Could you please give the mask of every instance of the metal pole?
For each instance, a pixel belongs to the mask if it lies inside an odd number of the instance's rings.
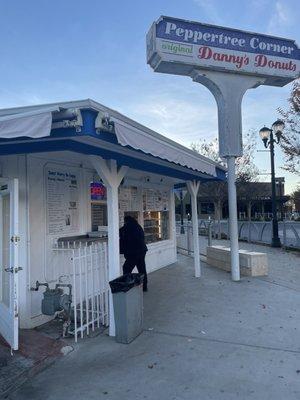
[[[231,156],[227,158],[228,174],[228,192],[229,214],[229,225],[231,256],[231,275],[233,281],[240,281],[239,251],[238,238],[238,231],[237,208],[236,188],[235,167],[235,157]]]
[[[191,200],[192,212],[192,216],[193,236],[193,243],[194,257],[195,277],[201,277],[200,253],[199,243],[198,226],[197,202],[197,193],[195,196],[193,192]]]
[[[187,224],[186,228],[187,236],[187,254],[190,255],[191,253],[190,237],[191,226],[190,225],[190,221],[188,221]]]
[[[198,225],[198,219],[197,200],[197,196],[199,188],[199,182],[193,182],[189,181],[187,183],[191,198],[191,204],[192,220],[193,242],[194,263],[195,273],[195,277],[200,278],[201,274],[200,253]]]
[[[212,244],[212,222],[209,216],[208,227],[208,246],[211,246]]]
[[[280,204],[280,218],[282,222],[284,220],[283,205],[283,198],[282,200],[283,192],[283,182],[281,179],[279,182],[279,188]]]
[[[181,209],[180,207],[181,213],[181,223],[180,234],[184,234],[185,233],[184,226],[183,217],[184,217],[183,213],[184,215],[184,210],[183,197],[183,193],[181,189],[180,194],[180,203]]]
[[[278,235],[278,224],[277,215],[276,194],[275,169],[274,160],[274,140],[273,131],[271,131],[270,136],[270,147],[271,169],[271,175],[272,197],[272,239],[271,246],[274,247],[281,247],[281,244],[280,239]]]

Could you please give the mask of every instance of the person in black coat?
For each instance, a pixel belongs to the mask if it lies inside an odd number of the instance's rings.
[[[148,284],[147,275],[145,261],[145,256],[148,249],[145,243],[145,238],[143,229],[138,223],[134,217],[128,216],[124,216],[124,226],[119,230],[120,238],[120,253],[124,254],[125,260],[123,267],[123,274],[131,273],[134,268],[137,267],[138,272],[144,275],[143,288],[144,291],[147,291],[147,282]]]

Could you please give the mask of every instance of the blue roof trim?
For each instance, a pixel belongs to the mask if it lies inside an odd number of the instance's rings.
[[[222,180],[226,179],[225,171],[216,167],[216,178],[207,174],[199,172],[164,159],[147,154],[148,157],[153,158],[153,162],[139,159],[131,155],[125,155],[115,151],[107,150],[94,146],[73,141],[72,138],[90,136],[130,150],[138,154],[146,154],[143,151],[135,149],[129,146],[122,146],[118,143],[116,135],[106,131],[96,132],[95,126],[95,122],[98,112],[90,109],[81,109],[83,124],[81,132],[77,133],[75,128],[66,128],[52,129],[50,137],[43,138],[38,141],[25,137],[21,137],[14,139],[0,139],[0,155],[17,154],[58,151],[68,150],[86,154],[95,154],[107,159],[116,159],[119,165],[126,165],[132,168],[185,180],[199,180],[203,181],[214,180]],[[170,167],[155,164],[154,160],[162,160],[169,163]],[[172,168],[172,165],[185,169],[185,171],[181,171]],[[12,143],[20,140],[24,143]],[[52,140],[57,137],[61,140]],[[6,144],[3,143],[10,142]]]
[[[91,110],[85,109],[87,110],[81,110],[82,116],[84,120],[84,126],[81,135],[87,135],[92,136],[111,143],[115,144],[124,148],[127,148],[138,153],[143,154],[147,154],[140,150],[134,148],[130,146],[123,146],[118,143],[116,135],[112,133],[106,131],[96,132],[95,125],[95,120],[97,116],[97,112]],[[216,167],[216,180],[226,180],[226,172],[220,168]],[[176,165],[180,165],[162,158],[153,156],[150,153],[149,156],[166,161],[170,163]],[[180,166],[191,170],[193,170],[189,168],[184,166]],[[201,171],[194,171],[198,173]],[[76,134],[74,128],[74,132],[76,136]],[[209,180],[212,178],[208,178]]]
[[[24,154],[60,151],[71,151],[82,154],[93,155],[98,155],[106,159],[116,159],[119,165],[125,165],[131,168],[174,178],[182,180],[198,180],[202,181],[213,180],[217,179],[206,175],[200,176],[195,170],[195,175],[191,170],[185,169],[188,172],[180,171],[171,167],[158,165],[153,162],[136,158],[113,151],[97,147],[87,144],[79,143],[68,138],[65,140],[47,140],[36,142],[28,141],[21,143],[12,143],[0,146],[0,155]]]
[[[218,179],[223,180],[227,180],[227,175],[226,171],[223,170],[217,167],[216,168],[216,174]]]
[[[134,169],[141,170],[147,172],[184,180],[201,180],[199,181],[215,180],[215,178],[207,176],[199,176],[199,173],[195,174],[191,172],[186,172],[177,170],[170,167],[155,164],[148,161],[139,159],[129,156],[115,152],[106,150],[86,144],[71,141],[70,148],[71,150],[79,153],[88,154],[98,155],[106,159],[116,159],[119,166],[124,165]]]
[[[31,140],[21,143],[12,143],[4,144],[0,146],[0,155],[28,154],[40,152],[46,152],[61,151],[68,150],[67,146],[68,140],[48,140],[35,142]]]

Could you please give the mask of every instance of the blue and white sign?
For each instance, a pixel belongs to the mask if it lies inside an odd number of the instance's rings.
[[[230,72],[235,73],[265,77],[264,84],[278,86],[282,86],[300,76],[300,51],[294,40],[287,39],[205,24],[167,17],[160,17],[157,22],[153,24],[147,36],[147,61],[155,71],[183,75],[191,75],[195,68],[199,69]]]

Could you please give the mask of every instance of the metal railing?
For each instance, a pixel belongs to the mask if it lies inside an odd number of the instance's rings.
[[[76,343],[79,335],[83,338],[85,332],[89,336],[90,330],[94,331],[96,327],[104,326],[108,326],[109,320],[109,295],[108,274],[107,251],[107,242],[102,243],[60,242],[53,246],[55,265],[61,265],[59,281],[72,284],[72,292],[71,319],[73,322],[69,333],[73,334]]]
[[[244,221],[238,221],[238,228],[239,240],[244,240],[253,243],[271,244],[272,234],[272,222]],[[210,243],[212,238],[219,239],[229,239],[229,225],[228,220],[214,221],[216,220],[206,220],[200,219],[198,227],[198,236],[207,236]],[[283,248],[291,248],[300,249],[300,222],[292,221],[279,221],[279,235]],[[178,247],[182,247],[189,255],[192,251],[192,240],[193,230],[190,221],[184,221],[183,228],[179,221],[176,224],[176,228]],[[184,230],[184,235],[179,233]]]

